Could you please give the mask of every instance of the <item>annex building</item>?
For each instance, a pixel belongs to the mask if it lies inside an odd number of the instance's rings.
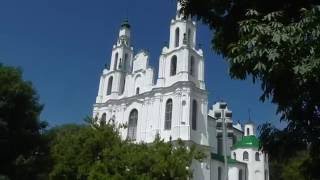
[[[266,154],[259,150],[260,143],[256,136],[254,124],[250,122],[243,126],[239,124],[233,124],[231,111],[225,102],[219,102],[208,108],[208,94],[206,90],[204,75],[204,67],[205,63],[203,51],[196,48],[196,23],[190,18],[185,20],[179,13],[179,4],[177,14],[170,22],[170,34],[168,46],[163,47],[159,60],[159,67],[157,77],[149,64],[149,53],[142,50],[135,54],[131,42],[131,30],[128,21],[124,21],[121,25],[117,42],[113,45],[109,67],[104,68],[101,76],[98,94],[93,109],[93,116],[106,122],[111,119],[120,124],[127,124],[127,128],[121,129],[121,136],[137,142],[151,143],[158,133],[165,141],[181,139],[188,143],[196,145],[208,154],[208,158],[201,162],[193,162],[192,168],[195,180],[223,180],[227,174],[229,180],[269,180],[268,158]],[[224,163],[224,154],[227,154],[227,170]]]

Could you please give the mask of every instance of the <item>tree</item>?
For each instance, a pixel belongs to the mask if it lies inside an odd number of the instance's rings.
[[[264,125],[262,129],[262,139],[265,149],[273,152],[275,147],[274,142],[278,139],[282,142],[288,139],[282,146],[287,145],[286,151],[283,157],[290,157],[288,151],[293,155],[298,151],[308,148],[311,157],[318,163],[320,150],[320,98],[319,94],[320,90],[320,47],[319,43],[320,37],[320,6],[308,10],[305,9],[301,11],[301,20],[287,24],[283,22],[284,17],[282,12],[274,12],[264,15],[260,15],[257,11],[253,10],[248,11],[247,16],[252,18],[240,22],[240,36],[239,41],[230,45],[230,66],[231,75],[240,78],[244,78],[249,74],[255,79],[261,80],[263,92],[262,99],[271,98],[272,102],[278,104],[278,110],[282,115],[282,119],[288,123],[287,127],[281,131],[273,131],[274,128],[268,125]],[[272,139],[269,137],[278,137]],[[273,156],[276,152],[270,154]]]
[[[304,173],[305,168],[305,162],[306,162],[311,159],[310,158],[308,153],[304,151],[302,151],[298,153],[288,161],[281,161],[273,159],[274,160],[270,161],[269,167],[270,171],[270,179],[285,180],[299,179],[300,180],[308,180],[313,179],[306,173]]]
[[[217,52],[222,54],[229,63],[230,77],[237,79],[243,79],[252,78],[254,83],[261,82],[261,88],[263,92],[260,98],[262,101],[269,100],[278,105],[277,112],[281,114],[281,120],[287,122],[287,127],[282,130],[277,129],[268,123],[261,127],[261,137],[264,149],[271,154],[271,158],[276,157],[287,159],[295,155],[298,151],[305,150],[310,153],[309,170],[319,168],[320,138],[320,49],[319,41],[320,37],[320,14],[319,1],[294,0],[266,1],[257,0],[253,1],[181,0],[184,14],[196,16],[211,28],[214,28],[213,49]],[[280,148],[275,145],[286,146],[281,156],[275,149]],[[319,178],[315,170],[309,173],[316,175],[312,178]]]
[[[225,57],[228,57],[229,51],[229,44],[239,41],[239,22],[247,19],[249,18],[245,15],[248,9],[254,9],[263,14],[267,14],[276,11],[283,11],[285,18],[287,23],[300,19],[299,12],[301,8],[305,8],[310,9],[314,5],[319,5],[320,3],[318,0],[267,0],[269,1],[261,0],[191,0],[178,0],[182,5],[182,12],[186,15],[196,16],[198,20],[201,20],[205,24],[209,26],[209,28],[214,30],[212,42],[213,48],[216,52],[221,54]]]
[[[99,126],[93,125],[67,125],[53,129],[50,133],[52,138],[51,151],[51,155],[53,162],[53,167],[50,173],[50,179],[103,179],[151,179],[186,179],[192,176],[191,170],[187,168],[195,158],[199,160],[205,156],[194,147],[188,148],[182,141],[166,143],[158,137],[153,144],[135,144],[126,140],[122,140],[119,134],[119,129],[112,121],[104,125]]]
[[[296,157],[293,158],[288,161],[283,167],[281,176],[283,179],[284,180],[290,180],[294,179],[305,180],[311,179],[311,178],[307,176],[307,178],[303,172],[303,168],[304,162],[309,159],[308,154],[309,153],[304,152],[300,152],[298,153],[297,153]]]
[[[22,79],[22,73],[19,69],[2,65],[0,63],[0,148],[0,176],[9,178],[13,180],[16,179],[36,179],[43,168],[40,165],[45,157],[46,141],[42,138],[41,133],[46,126],[45,122],[40,121],[39,116],[42,110],[43,106],[39,103],[39,99],[36,92],[32,86],[31,83]]]

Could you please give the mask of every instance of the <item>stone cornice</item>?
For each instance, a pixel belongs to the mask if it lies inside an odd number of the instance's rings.
[[[159,94],[164,94],[168,92],[172,92],[176,93],[176,91],[175,90],[180,87],[184,87],[187,86],[191,88],[195,91],[203,95],[207,95],[207,92],[208,91],[197,88],[194,83],[189,81],[184,81],[186,82],[181,81],[176,83],[171,86],[167,87],[160,87],[154,88],[150,91],[142,93],[141,94],[130,97],[126,97],[119,99],[111,99],[104,103],[98,103],[94,104],[94,107],[106,107],[111,104],[113,105],[130,104],[134,103],[135,102],[140,103],[142,104],[146,98],[151,98],[149,97],[155,98],[159,96]],[[178,91],[180,92],[184,90],[180,89]]]

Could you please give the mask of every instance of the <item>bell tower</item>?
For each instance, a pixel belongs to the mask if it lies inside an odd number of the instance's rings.
[[[245,123],[244,128],[244,136],[255,136],[256,134],[255,130],[255,126],[253,122],[250,120],[249,121]]]
[[[119,32],[119,35],[116,43],[113,47],[112,52],[112,56],[110,70],[116,71],[120,71],[129,72],[131,71],[133,51],[131,45],[131,31],[130,29],[131,27],[127,19],[121,25]]]
[[[169,42],[168,46],[163,48],[161,56],[160,55],[159,70],[158,85],[161,87],[167,87],[172,85],[179,81],[192,81],[199,88],[205,90],[204,77],[204,62],[203,53],[201,49],[196,50],[196,23],[192,21],[191,17],[184,17],[180,12],[181,6],[178,2],[177,9],[177,13],[175,18],[171,20],[170,29],[170,35]]]
[[[131,46],[131,27],[128,20],[124,20],[120,27],[119,34],[116,43],[113,45],[111,58],[110,65],[103,70],[103,73],[100,79],[100,83],[98,95],[96,102],[99,103],[103,103],[110,99],[117,99],[122,96],[125,90],[126,86],[126,75],[132,71],[133,48]]]

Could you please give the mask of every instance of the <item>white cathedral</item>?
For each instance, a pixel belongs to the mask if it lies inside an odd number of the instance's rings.
[[[117,42],[113,46],[110,67],[104,69],[100,79],[99,91],[93,109],[93,116],[103,120],[113,119],[116,123],[127,124],[127,128],[121,129],[121,136],[125,139],[130,139],[137,143],[141,142],[152,143],[158,133],[165,141],[181,139],[190,144],[195,144],[209,156],[201,162],[195,161],[192,166],[194,180],[269,180],[268,156],[260,150],[260,144],[255,135],[254,123],[250,122],[243,127],[239,124],[234,125],[232,119],[232,112],[224,101],[215,104],[208,111],[208,98],[204,78],[204,58],[202,49],[196,49],[196,24],[191,18],[185,19],[179,13],[180,6],[178,5],[177,15],[171,22],[169,46],[163,48],[159,60],[159,67],[158,76],[155,82],[153,69],[149,65],[149,53],[142,50],[135,55],[131,42],[131,31],[128,21],[124,21],[121,26]],[[226,167],[224,155],[227,155]]]

